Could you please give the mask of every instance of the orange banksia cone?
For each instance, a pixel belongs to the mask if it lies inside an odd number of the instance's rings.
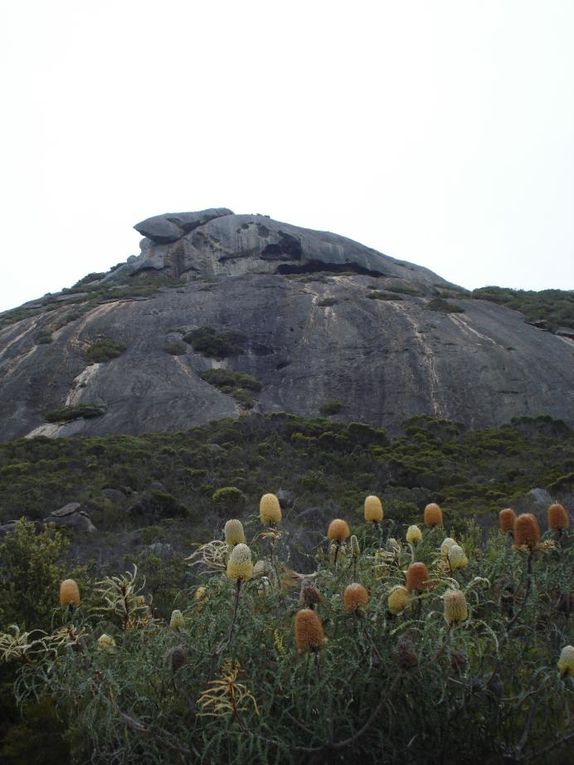
[[[512,508],[506,508],[501,510],[499,514],[499,522],[500,530],[504,533],[513,532],[516,519],[516,514]]]
[[[315,611],[308,609],[302,609],[295,614],[295,641],[297,649],[300,653],[311,651],[315,652],[319,650],[325,641],[322,625]]]
[[[368,593],[365,587],[359,583],[352,583],[345,588],[343,595],[343,603],[346,611],[355,613],[362,610],[367,606],[369,599]]]
[[[427,527],[433,527],[438,526],[443,524],[443,516],[442,511],[439,505],[435,503],[430,503],[425,507],[423,516],[424,522]]]
[[[548,528],[557,531],[561,531],[570,527],[570,521],[568,513],[562,504],[554,503],[548,509]]]
[[[525,513],[519,515],[516,520],[514,528],[514,540],[516,546],[526,546],[533,550],[539,544],[541,534],[537,518],[532,513]]]
[[[416,591],[420,592],[428,589],[430,582],[430,576],[427,568],[425,564],[421,562],[415,562],[410,565],[406,574],[406,587],[409,592]]]

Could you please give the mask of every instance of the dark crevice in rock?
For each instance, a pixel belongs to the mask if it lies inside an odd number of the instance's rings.
[[[280,238],[280,242],[267,245],[263,250],[261,254],[261,259],[266,260],[300,260],[302,256],[302,248],[299,240],[295,237],[280,231],[279,234]]]
[[[352,262],[341,264],[330,263],[312,260],[302,264],[291,264],[285,263],[278,266],[275,273],[284,275],[289,274],[322,273],[320,272],[343,273],[350,273],[371,276],[376,278],[386,276],[383,273],[369,269]]]

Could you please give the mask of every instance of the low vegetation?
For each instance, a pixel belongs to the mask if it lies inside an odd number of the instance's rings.
[[[57,409],[46,412],[44,416],[47,422],[56,423],[63,423],[79,419],[90,419],[104,415],[106,410],[103,406],[87,403],[77,405],[61,407]]]
[[[252,409],[255,400],[254,395],[262,390],[262,384],[253,376],[247,373],[236,372],[231,370],[219,368],[207,370],[201,374],[202,379],[216,387],[224,393],[233,396],[236,400],[244,409]]]
[[[92,342],[86,350],[84,354],[87,361],[91,363],[104,363],[112,360],[118,357],[126,350],[126,346],[108,337],[102,337]]]
[[[574,291],[566,291],[553,289],[538,291],[516,290],[505,288],[490,286],[472,291],[472,297],[476,299],[487,300],[522,312],[527,320],[531,322],[543,322],[549,330],[554,330],[561,326],[574,329]]]
[[[211,327],[204,326],[194,330],[184,335],[183,340],[191,345],[194,350],[207,357],[222,360],[228,357],[238,355],[244,353],[247,340],[246,335],[242,332],[231,330],[217,330]]]

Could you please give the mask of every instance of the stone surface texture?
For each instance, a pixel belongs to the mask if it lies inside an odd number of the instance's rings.
[[[460,421],[471,427],[494,426],[519,415],[550,415],[574,425],[574,341],[527,324],[520,313],[474,298],[425,268],[391,258],[341,236],[299,228],[258,215],[235,215],[224,208],[193,213],[166,214],[137,225],[146,234],[139,254],[101,279],[109,292],[98,301],[84,290],[72,306],[54,296],[47,307],[0,330],[0,437],[2,441],[25,436],[62,436],[182,430],[220,418],[248,415],[235,396],[203,380],[200,374],[215,367],[251,374],[262,384],[252,411],[284,411],[315,417],[326,402],[340,402],[336,420],[360,420],[396,431],[402,421],[416,415],[432,415]],[[189,331],[205,326],[242,332],[247,337],[244,352],[219,360],[203,356],[182,340]],[[46,411],[82,404],[104,406],[105,415],[61,424],[45,422]],[[108,362],[89,364],[85,350],[101,336],[125,345],[125,352]],[[121,291],[143,278],[158,279],[158,289],[150,296],[126,296]],[[431,301],[441,296],[464,312],[433,311]],[[166,241],[164,223],[176,226],[178,239]],[[35,337],[49,331],[51,343],[36,344]],[[178,353],[167,352],[176,340]]]

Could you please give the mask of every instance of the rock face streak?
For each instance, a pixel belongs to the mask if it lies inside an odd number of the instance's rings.
[[[127,433],[185,429],[220,417],[238,417],[250,411],[229,386],[216,386],[201,376],[206,370],[218,368],[251,374],[262,386],[253,399],[255,412],[286,411],[314,417],[327,402],[339,402],[337,418],[363,421],[395,430],[401,421],[416,415],[429,414],[457,420],[476,428],[507,422],[512,416],[547,414],[574,424],[574,342],[527,325],[519,313],[476,299],[428,270],[389,257],[337,235],[303,229],[256,215],[239,215],[222,208],[193,213],[165,214],[136,225],[142,235],[141,254],[78,291],[32,305],[29,317],[10,323],[0,331],[0,440],[25,436]],[[200,353],[182,339],[199,326],[242,333],[244,342],[238,352],[218,358]],[[90,404],[99,408],[99,416],[47,422],[46,414],[54,410]],[[116,357],[91,363],[87,351],[101,339],[112,340],[126,349]],[[130,288],[144,282],[152,287],[148,296],[130,295]]]

